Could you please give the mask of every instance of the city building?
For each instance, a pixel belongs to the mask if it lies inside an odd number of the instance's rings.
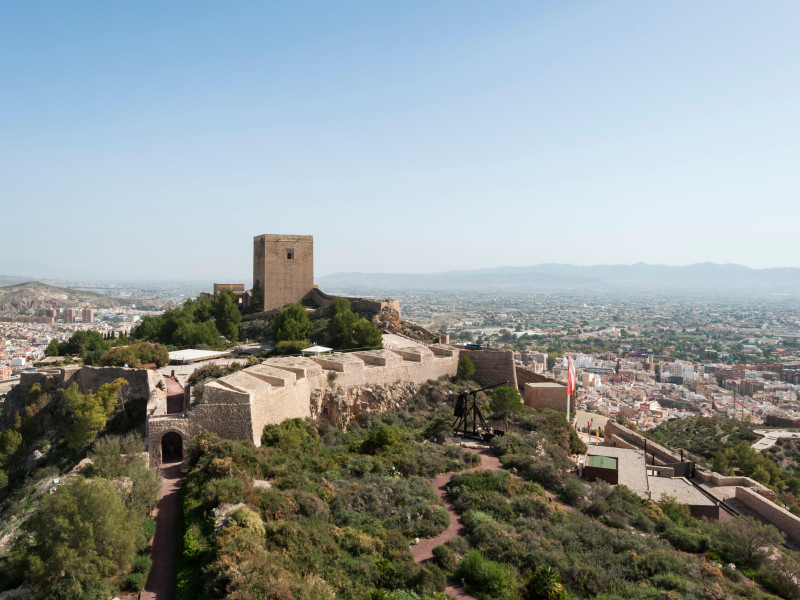
[[[85,323],[92,323],[94,319],[93,318],[93,312],[91,308],[85,308],[83,309],[82,310],[82,321]]]
[[[75,317],[75,313],[74,309],[70,308],[63,309],[63,323],[74,323]]]

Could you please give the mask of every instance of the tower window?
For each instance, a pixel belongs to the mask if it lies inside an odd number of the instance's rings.
[[[286,255],[288,260],[292,260],[293,258],[293,251],[289,250],[287,250],[287,254]]]

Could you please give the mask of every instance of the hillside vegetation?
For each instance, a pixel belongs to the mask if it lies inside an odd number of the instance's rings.
[[[159,488],[159,475],[147,466],[141,434],[145,410],[144,401],[125,401],[127,381],[118,379],[84,395],[75,383],[64,389],[46,393],[35,383],[15,414],[4,415],[8,424],[0,432],[0,591],[24,584],[34,588],[34,599],[110,598],[120,589],[141,590],[150,566],[147,545],[154,532],[154,524],[149,515]],[[79,470],[74,468],[87,454],[93,463]]]
[[[469,463],[460,447],[445,443],[453,405],[432,400],[440,397],[442,382],[425,386],[403,411],[361,417],[348,433],[295,420],[265,428],[260,449],[248,443],[226,441],[207,434],[196,439],[191,448],[191,469],[183,490],[178,598],[224,598],[242,600],[269,598],[390,600],[441,599],[446,577],[465,581],[469,593],[482,600],[543,598],[766,599],[776,596],[742,579],[741,570],[784,598],[798,598],[790,571],[798,566],[797,555],[786,550],[778,561],[767,560],[767,548],[780,546],[782,537],[776,529],[746,519],[720,524],[691,519],[687,508],[666,497],[659,503],[643,500],[624,487],[578,481],[570,454],[587,450],[559,412],[526,409],[506,414],[514,432],[494,439],[491,447],[510,471],[474,471],[453,476],[447,492],[466,524],[467,535],[434,549],[434,563],[413,563],[409,548],[415,537],[432,537],[444,529],[448,519],[426,478],[442,471],[463,470]],[[563,504],[548,500],[555,493]],[[722,565],[735,562],[737,571]]]
[[[752,431],[758,427],[749,423],[721,417],[690,417],[664,422],[652,430],[652,435],[655,440],[673,449],[684,449],[706,460],[710,460],[716,452],[721,449],[735,446],[742,442],[752,443],[762,437]]]

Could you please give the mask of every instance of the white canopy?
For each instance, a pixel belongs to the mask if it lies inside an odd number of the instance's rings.
[[[313,346],[300,351],[304,354],[308,353],[309,354],[313,354],[318,355],[327,353],[331,353],[334,349],[322,346]]]

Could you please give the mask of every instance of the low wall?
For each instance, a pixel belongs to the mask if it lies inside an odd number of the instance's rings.
[[[509,387],[518,388],[516,373],[516,367],[511,350],[499,350],[491,349],[467,350],[460,350],[460,355],[469,358],[475,366],[475,374],[474,379],[479,383],[485,386],[495,385],[499,383]]]
[[[765,426],[775,426],[787,428],[800,428],[800,419],[797,419],[775,415],[768,415],[765,419]]]
[[[800,540],[800,519],[785,509],[768,500],[761,495],[750,489],[745,487],[736,487],[735,498],[760,515],[766,520],[788,535],[796,540]]]

